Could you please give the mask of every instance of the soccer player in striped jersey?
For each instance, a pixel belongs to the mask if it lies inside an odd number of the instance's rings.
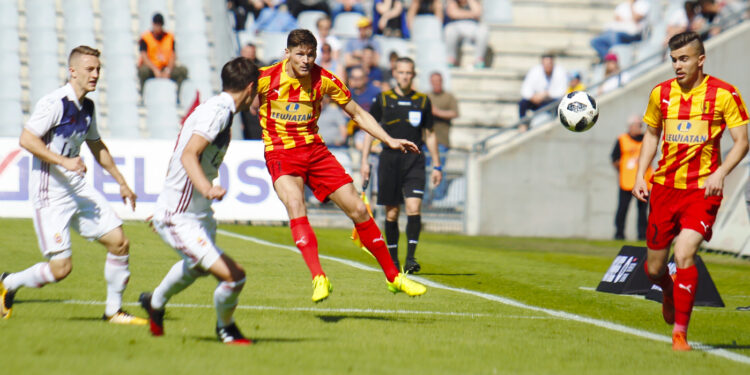
[[[322,95],[330,95],[361,128],[383,142],[386,147],[403,152],[419,152],[417,146],[408,140],[391,138],[371,115],[351,99],[350,91],[340,79],[330,72],[315,64],[317,41],[309,30],[297,29],[289,33],[285,53],[285,59],[278,63],[261,69],[258,88],[260,106],[259,114],[263,131],[266,163],[276,192],[287,209],[293,238],[312,275],[313,292],[312,299],[316,303],[327,298],[332,288],[330,282],[320,266],[317,240],[307,218],[303,190],[305,185],[310,187],[317,199],[321,201],[331,200],[345,212],[353,222],[363,244],[376,258],[384,272],[389,290],[395,293],[401,291],[413,297],[427,292],[424,286],[409,279],[396,268],[392,261],[381,233],[353,186],[351,178],[328,150],[323,140],[317,133],[317,120],[320,114]]]
[[[163,320],[167,301],[173,296],[188,287],[199,277],[212,274],[219,282],[214,292],[214,301],[217,312],[216,334],[221,342],[234,345],[248,345],[252,342],[243,336],[234,321],[233,314],[238,302],[238,297],[245,283],[245,272],[232,258],[222,252],[215,244],[216,224],[210,204],[215,199],[221,200],[226,193],[225,187],[212,184],[225,155],[231,138],[231,126],[234,113],[248,109],[256,95],[259,70],[253,63],[241,56],[226,63],[222,68],[221,75],[223,92],[198,106],[186,120],[178,137],[174,152],[169,164],[165,185],[157,200],[157,207],[152,220],[153,227],[166,243],[173,247],[183,259],[176,263],[152,293],[142,293],[139,299],[143,308],[149,313],[151,333],[156,337],[164,334]]]
[[[70,226],[86,239],[99,241],[108,251],[104,268],[107,291],[106,307],[103,318],[110,323],[120,324],[145,325],[147,321],[129,314],[121,309],[123,292],[129,279],[129,242],[122,229],[122,222],[101,193],[85,182],[86,166],[79,155],[80,147],[85,141],[97,162],[118,182],[123,202],[129,201],[131,208],[135,209],[136,196],[118,170],[111,155],[98,133],[93,101],[84,96],[88,93],[94,91],[100,74],[99,50],[86,46],[73,48],[69,56],[69,79],[67,84],[42,98],[37,104],[20,137],[20,145],[33,155],[33,166],[30,181],[34,211],[33,221],[42,254],[47,260],[20,272],[0,275],[0,307],[4,320],[11,316],[15,294],[22,287],[38,288],[64,279],[72,270]]]
[[[674,35],[669,41],[670,54],[676,77],[659,84],[652,90],[644,118],[648,128],[643,140],[633,194],[643,202],[650,197],[650,209],[647,232],[648,253],[645,267],[648,277],[663,290],[663,317],[668,324],[673,324],[673,350],[691,350],[686,337],[698,282],[698,274],[695,264],[695,256],[702,241],[711,239],[712,227],[721,202],[724,179],[748,152],[747,124],[748,118],[747,108],[739,92],[734,86],[703,72],[705,50],[698,34],[690,31]],[[662,139],[662,156],[652,178],[653,190],[649,193],[644,176],[657,150],[660,135]],[[720,139],[727,127],[734,142],[722,164],[721,158]],[[674,281],[667,272],[667,260],[671,243],[674,242],[674,256],[677,268]]]

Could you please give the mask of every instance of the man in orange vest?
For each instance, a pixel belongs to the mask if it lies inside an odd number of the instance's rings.
[[[147,79],[154,78],[169,78],[176,82],[179,88],[183,80],[187,78],[188,72],[184,66],[176,65],[175,42],[173,34],[166,31],[163,29],[164,21],[162,14],[157,13],[153,15],[152,24],[152,30],[146,31],[142,34],[139,43],[140,56],[138,63],[138,73],[140,81],[141,93],[143,90],[144,84]]]
[[[618,171],[620,188],[619,192],[618,207],[615,218],[616,233],[614,238],[621,240],[625,238],[624,234],[625,220],[632,196],[631,192],[634,186],[638,164],[638,158],[643,138],[642,126],[642,122],[639,116],[633,114],[628,121],[628,132],[620,135],[612,151],[611,158],[614,168]],[[638,224],[637,231],[639,240],[645,240],[646,236],[647,220],[647,203],[639,201],[637,201],[638,215]],[[649,167],[647,174],[650,175],[652,171]]]

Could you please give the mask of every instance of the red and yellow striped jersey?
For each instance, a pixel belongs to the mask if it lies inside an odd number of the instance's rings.
[[[266,151],[289,149],[311,143],[324,143],[318,132],[317,122],[321,111],[321,102],[324,95],[328,95],[342,107],[351,101],[351,93],[343,82],[333,74],[317,65],[313,67],[307,76],[300,79],[290,77],[285,70],[288,59],[273,65],[261,68],[261,72],[258,83],[258,95],[260,103],[259,114],[260,122],[263,129],[263,138]]]
[[[748,113],[739,91],[733,86],[717,78],[706,75],[701,84],[688,92],[683,92],[675,78],[658,84],[651,92],[646,112],[643,119],[647,125],[662,130],[662,155],[657,168],[652,178],[652,182],[666,186],[681,189],[703,188],[705,179],[721,165],[720,140],[725,129],[748,124]]]

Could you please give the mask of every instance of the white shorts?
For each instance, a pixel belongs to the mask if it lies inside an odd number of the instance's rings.
[[[41,252],[48,259],[68,258],[72,255],[71,246],[70,227],[90,241],[96,240],[122,225],[122,221],[116,214],[102,194],[88,184],[78,192],[70,195],[70,199],[47,206],[35,209],[33,220]]]
[[[223,252],[215,246],[216,222],[212,215],[198,216],[188,213],[183,213],[176,215],[163,212],[156,212],[153,218],[153,227],[163,240],[177,251],[191,269],[198,267],[202,271],[208,271],[213,264],[219,259]]]

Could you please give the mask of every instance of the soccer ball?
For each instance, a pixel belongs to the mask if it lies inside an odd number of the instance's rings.
[[[591,128],[597,121],[599,113],[599,109],[594,98],[584,91],[574,91],[564,96],[561,101],[558,107],[558,114],[560,122],[566,129],[576,132],[582,132]]]

